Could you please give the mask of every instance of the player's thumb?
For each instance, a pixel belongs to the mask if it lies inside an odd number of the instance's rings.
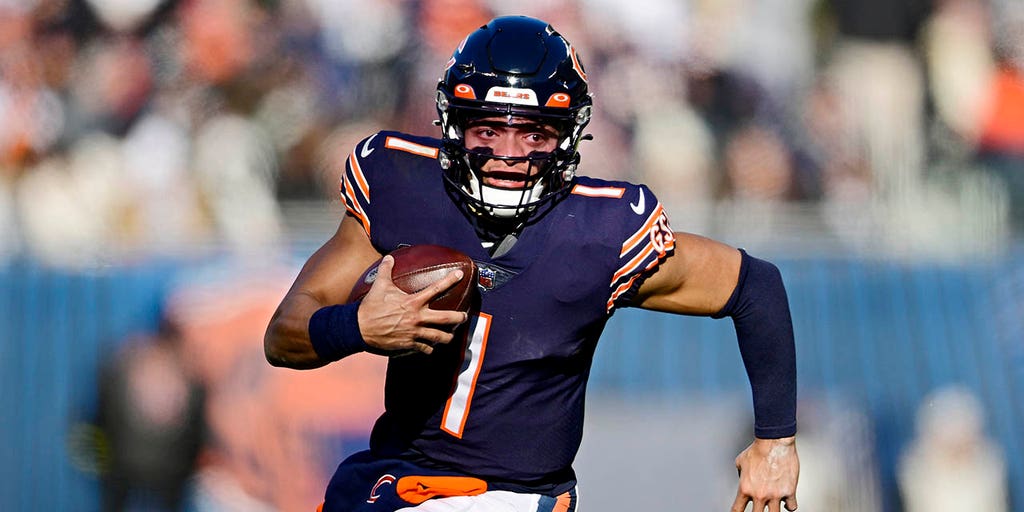
[[[385,255],[377,267],[376,274],[371,289],[376,288],[385,288],[394,287],[392,279],[392,273],[395,262],[394,257],[390,255]]]

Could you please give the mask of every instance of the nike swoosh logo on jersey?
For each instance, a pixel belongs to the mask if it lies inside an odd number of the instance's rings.
[[[370,148],[371,143],[377,134],[374,134],[368,138],[360,152],[360,156],[363,158],[367,158],[376,148]]]
[[[638,215],[643,215],[645,208],[645,197],[643,189],[640,189],[640,194],[637,203],[630,203],[631,209]]]

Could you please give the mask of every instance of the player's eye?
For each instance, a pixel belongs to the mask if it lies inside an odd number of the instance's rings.
[[[551,138],[547,133],[539,132],[534,132],[526,135],[526,141],[533,145],[543,145],[547,143]]]

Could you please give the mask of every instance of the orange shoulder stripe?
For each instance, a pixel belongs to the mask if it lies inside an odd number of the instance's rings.
[[[350,156],[349,160],[352,173],[359,187],[359,188],[368,203],[370,200],[370,193],[369,186],[365,178],[365,176],[362,170],[355,151],[353,151]]]
[[[641,275],[657,266],[665,255],[674,250],[676,238],[672,237],[667,240],[663,249],[655,255],[642,271],[637,273],[626,282],[616,288],[613,292],[607,304],[607,310],[610,311],[618,297],[627,291]],[[611,286],[614,286],[617,281],[637,268],[647,258],[656,251],[654,244],[649,244],[638,256],[634,258],[625,266],[618,271],[612,279]]]
[[[579,184],[575,184],[571,192],[573,194],[591,197],[620,198],[623,196],[625,189],[618,187],[592,187]]]
[[[407,152],[415,155],[432,158],[437,158],[439,152],[438,148],[423,145],[392,136],[388,136],[385,141],[385,148]]]
[[[347,212],[349,212],[359,220],[367,234],[370,235],[370,223],[368,218],[360,205],[354,189],[351,184],[351,182],[348,178],[347,172],[342,175],[342,185],[343,189],[342,194]]]
[[[619,286],[612,294],[607,303],[606,308],[609,312],[614,305],[614,302],[624,293],[630,288],[639,276],[640,274],[635,275],[628,281]]]
[[[651,228],[657,220],[663,209],[661,203],[659,202],[641,228],[636,232],[627,240],[623,243],[622,250],[620,253],[620,257],[624,256],[635,248],[645,237],[649,235]]]
[[[620,296],[631,288],[637,279],[645,272],[655,267],[660,262],[661,256],[660,254],[659,257],[655,258],[645,267],[644,272],[640,272],[636,274],[628,281],[616,288],[606,305],[609,312],[614,305],[614,303],[618,298]]]
[[[637,255],[619,269],[613,276],[611,285],[614,285],[620,278],[638,268],[642,262],[654,252],[654,245],[649,244],[643,249]]]

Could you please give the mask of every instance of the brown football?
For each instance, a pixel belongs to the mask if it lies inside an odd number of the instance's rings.
[[[435,310],[448,310],[467,311],[471,308],[477,281],[477,268],[473,260],[463,253],[454,249],[442,246],[425,244],[403,247],[389,253],[396,259],[391,276],[396,286],[407,293],[417,293],[454,270],[463,270],[463,278],[457,283],[431,301],[429,307]],[[362,299],[369,290],[376,278],[380,259],[367,269],[355,284],[348,298],[349,303]]]

